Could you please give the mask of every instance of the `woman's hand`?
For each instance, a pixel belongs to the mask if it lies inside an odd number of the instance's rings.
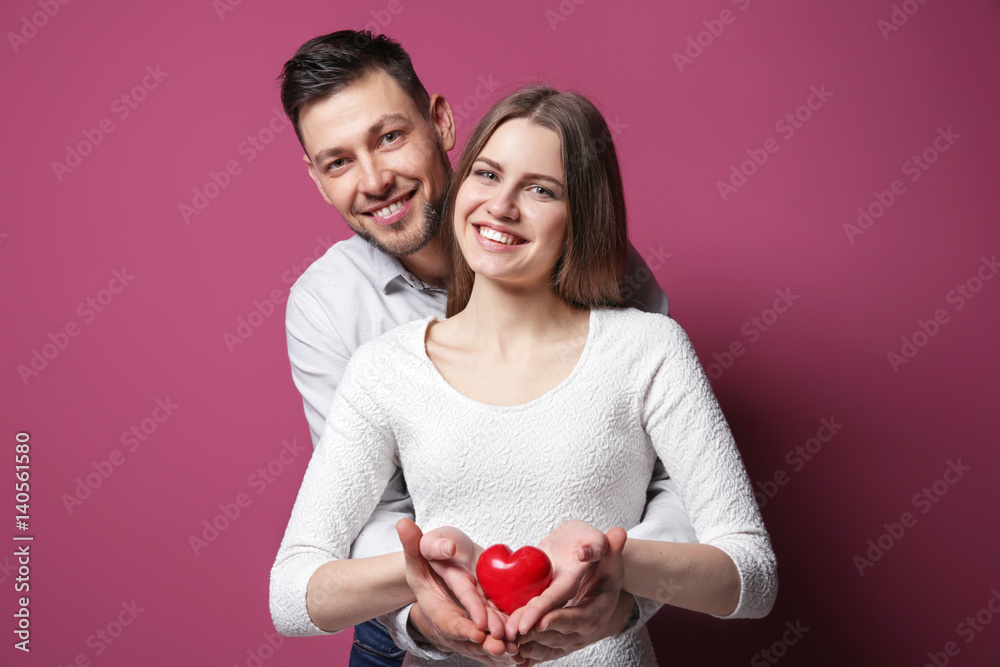
[[[613,541],[601,531],[583,521],[567,520],[559,525],[537,546],[548,555],[553,564],[553,580],[545,591],[511,614],[506,623],[506,637],[511,641],[528,634],[544,616],[553,610],[565,606],[572,607],[586,600],[588,604],[576,612],[586,610],[587,618],[597,616],[603,631],[603,622],[619,604],[619,594],[624,575],[621,554],[625,539],[624,531],[616,529],[608,533],[614,537]],[[546,631],[553,619],[546,619]],[[597,637],[588,643],[603,637]]]

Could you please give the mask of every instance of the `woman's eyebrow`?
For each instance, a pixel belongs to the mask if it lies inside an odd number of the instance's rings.
[[[481,156],[476,158],[476,162],[483,162],[494,170],[502,173],[503,169],[500,164],[489,158]]]
[[[545,180],[562,188],[562,182],[554,177],[538,173],[527,173],[522,177],[526,180]],[[503,171],[502,167],[496,162],[487,157],[479,156],[477,160],[485,163],[493,169],[502,173]]]

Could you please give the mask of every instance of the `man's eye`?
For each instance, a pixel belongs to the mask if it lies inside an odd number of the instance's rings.
[[[391,132],[386,134],[383,138],[385,143],[393,143],[398,140],[400,136],[400,132]]]
[[[326,171],[330,171],[332,170],[341,168],[346,162],[343,158],[337,159],[330,162],[326,167]]]

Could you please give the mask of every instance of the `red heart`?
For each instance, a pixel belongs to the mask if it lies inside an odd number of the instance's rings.
[[[479,557],[476,568],[476,575],[485,594],[499,609],[508,614],[521,607],[548,587],[552,579],[552,567],[548,557],[543,551],[531,546],[525,546],[512,554],[507,545],[497,544],[486,549]]]

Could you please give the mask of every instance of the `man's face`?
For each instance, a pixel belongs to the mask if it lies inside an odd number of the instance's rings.
[[[440,222],[440,206],[443,202],[451,172],[446,152],[455,145],[450,109],[441,97],[433,96],[431,103],[431,121],[427,120],[412,98],[387,74],[378,69],[330,97],[302,108],[299,122],[310,173],[325,200],[336,208],[353,230],[382,251],[395,256],[404,256],[420,250],[433,236]]]

